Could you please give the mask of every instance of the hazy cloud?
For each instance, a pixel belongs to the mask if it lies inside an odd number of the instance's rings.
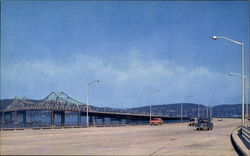
[[[149,59],[144,57],[138,53],[133,56],[130,55],[115,59],[108,59],[104,60],[99,57],[94,57],[83,55],[77,55],[70,57],[64,62],[57,62],[51,59],[24,60],[6,65],[2,69],[1,84],[1,93],[3,98],[11,98],[16,95],[20,96],[24,95],[30,98],[41,98],[50,92],[56,90],[62,90],[79,100],[83,101],[85,92],[84,87],[89,81],[96,79],[102,80],[103,84],[94,87],[95,91],[91,94],[96,98],[92,98],[92,103],[97,105],[104,106],[129,107],[148,104],[148,95],[152,89],[160,89],[163,91],[156,97],[157,104],[166,103],[181,102],[184,95],[192,95],[190,102],[202,102],[212,104],[225,103],[229,101],[238,101],[239,91],[238,80],[230,78],[225,73],[221,74],[202,66],[194,67],[180,64],[166,60]]]

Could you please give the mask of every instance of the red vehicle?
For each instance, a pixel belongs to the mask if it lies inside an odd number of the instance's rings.
[[[153,120],[149,121],[150,125],[161,125],[165,122],[160,118],[154,118]]]

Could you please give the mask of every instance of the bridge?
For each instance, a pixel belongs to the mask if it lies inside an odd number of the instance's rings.
[[[46,97],[42,100],[31,100],[24,98],[16,98],[12,100],[11,104],[4,108],[1,112],[1,120],[6,121],[9,117],[10,121],[17,122],[18,115],[22,115],[22,121],[25,126],[27,119],[27,111],[46,111],[50,113],[50,125],[55,125],[55,115],[60,115],[61,119],[61,126],[65,126],[65,112],[73,112],[77,113],[77,122],[80,126],[82,116],[86,116],[87,106],[86,104],[78,101],[72,98],[63,92],[52,92]],[[122,121],[120,120],[133,121],[148,121],[150,117],[146,112],[145,114],[133,112],[123,109],[104,108],[100,107],[90,106],[89,104],[89,117],[90,123],[96,123],[96,119],[101,119],[102,123],[104,123],[106,118],[108,118],[111,120],[115,120]],[[179,120],[181,117],[173,117],[161,115],[153,114],[152,117],[156,117],[161,118],[164,120]],[[14,115],[14,120],[12,119]]]

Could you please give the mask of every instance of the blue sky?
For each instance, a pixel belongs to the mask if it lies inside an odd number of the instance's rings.
[[[98,79],[103,82],[90,86],[90,103],[97,106],[122,107],[122,108],[149,105],[149,94],[156,89],[160,89],[161,93],[153,95],[153,104],[165,104],[185,101],[205,104],[209,105],[239,103],[241,102],[241,79],[237,77],[230,77],[227,73],[232,72],[241,73],[241,51],[240,46],[224,40],[210,40],[212,35],[224,36],[245,43],[246,57],[246,69],[248,65],[249,39],[249,2],[245,1],[216,2],[206,1],[193,2],[175,1],[160,1],[156,2],[150,1],[141,1],[137,2],[127,1],[122,2],[108,1],[96,1],[92,2],[86,1],[42,1],[38,2],[32,1],[3,1],[1,5],[2,13],[1,66],[1,98],[12,98],[16,96],[25,96],[29,98],[42,99],[53,91],[64,91],[70,96],[80,101],[86,101],[86,84],[93,80]],[[187,95],[191,96],[185,99]]]

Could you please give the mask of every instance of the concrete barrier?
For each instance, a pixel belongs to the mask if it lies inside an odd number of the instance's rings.
[[[235,144],[236,150],[237,150],[242,154],[240,155],[248,156],[250,155],[250,151],[249,150],[245,145],[239,136],[239,132],[241,128],[242,127],[237,127],[239,128],[234,129],[232,133],[231,132],[231,136],[234,146]]]
[[[241,126],[241,130],[240,133],[241,131],[241,136],[242,136],[244,140],[247,144],[249,147],[250,149],[250,128],[248,127],[243,126],[242,128]]]

